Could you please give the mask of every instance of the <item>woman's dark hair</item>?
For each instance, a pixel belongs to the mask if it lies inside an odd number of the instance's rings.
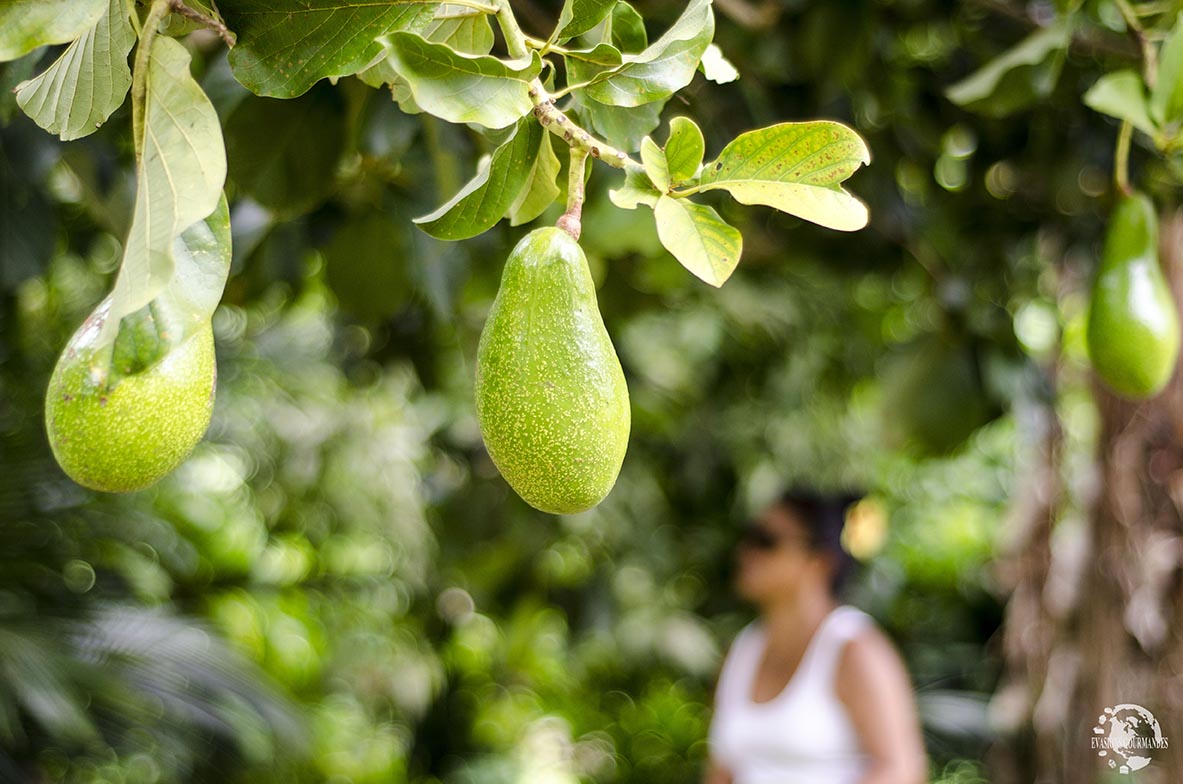
[[[856,564],[853,558],[843,545],[841,538],[849,508],[862,499],[862,495],[851,492],[823,493],[801,489],[787,489],[779,495],[775,503],[793,513],[805,528],[812,550],[833,555],[835,567],[830,589],[835,596],[840,594],[854,570]]]

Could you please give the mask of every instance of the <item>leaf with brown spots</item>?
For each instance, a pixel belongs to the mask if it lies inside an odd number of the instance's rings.
[[[719,189],[727,190],[739,203],[769,206],[831,229],[851,231],[864,227],[868,219],[867,206],[840,186],[861,165],[869,163],[870,157],[866,144],[853,130],[837,122],[817,121],[798,123],[784,123],[742,134],[725,147],[718,159],[704,168],[699,186],[685,193]]]

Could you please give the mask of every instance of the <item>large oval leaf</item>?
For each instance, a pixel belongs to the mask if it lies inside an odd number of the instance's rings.
[[[107,0],[5,0],[0,6],[0,62],[16,59],[41,46],[69,42],[79,37],[96,24],[107,8]]]
[[[112,297],[110,316],[104,326],[104,338],[112,338],[120,318],[150,303],[171,280],[175,274],[174,243],[189,227],[211,215],[220,200],[226,173],[226,160],[219,122],[214,108],[190,73],[190,55],[180,43],[167,37],[157,37],[152,47],[147,83],[141,158],[137,170],[137,190],[132,222]]]
[[[136,39],[122,0],[110,0],[108,10],[97,23],[69,46],[53,64],[38,76],[19,85],[16,92],[16,99],[23,111],[41,127],[65,140],[73,140],[93,133],[123,102],[132,81],[127,59]]]
[[[832,229],[850,231],[862,228],[868,221],[867,206],[839,186],[860,166],[870,161],[867,145],[854,131],[837,122],[819,121],[799,123],[784,123],[742,134],[726,146],[716,161],[704,168],[698,190],[726,189],[739,203],[765,205]]]
[[[430,24],[440,3],[421,0],[260,0],[220,0],[218,7],[230,28],[236,33],[237,41],[229,56],[234,75],[243,85],[258,95],[287,98],[302,94],[322,78],[352,75],[370,64],[383,50],[376,38],[398,30],[420,31]]]
[[[422,110],[453,123],[473,122],[489,128],[504,128],[530,112],[533,106],[528,93],[528,82],[539,75],[543,64],[536,52],[528,59],[513,63],[485,55],[464,55],[442,44],[433,43],[411,33],[394,33],[389,36],[388,59],[393,68],[407,83],[416,104]]]

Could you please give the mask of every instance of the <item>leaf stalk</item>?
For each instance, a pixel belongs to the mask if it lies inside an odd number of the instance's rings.
[[[1116,3],[1131,34],[1138,42],[1142,53],[1144,81],[1149,88],[1154,88],[1157,75],[1157,49],[1144,28],[1137,12],[1131,5],[1129,0],[1116,0]]]

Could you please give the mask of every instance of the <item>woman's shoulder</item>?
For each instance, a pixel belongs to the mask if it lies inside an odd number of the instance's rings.
[[[726,667],[728,662],[732,662],[749,657],[751,651],[762,649],[764,630],[759,618],[755,618],[742,626],[733,637],[726,653],[724,666]]]
[[[872,616],[854,605],[842,604],[835,608],[829,623],[829,631],[843,639],[848,639],[869,634],[873,634],[879,631],[878,625]]]
[[[764,634],[763,625],[758,617],[742,626],[733,638],[730,647],[731,652],[743,650],[756,644],[761,640]]]

